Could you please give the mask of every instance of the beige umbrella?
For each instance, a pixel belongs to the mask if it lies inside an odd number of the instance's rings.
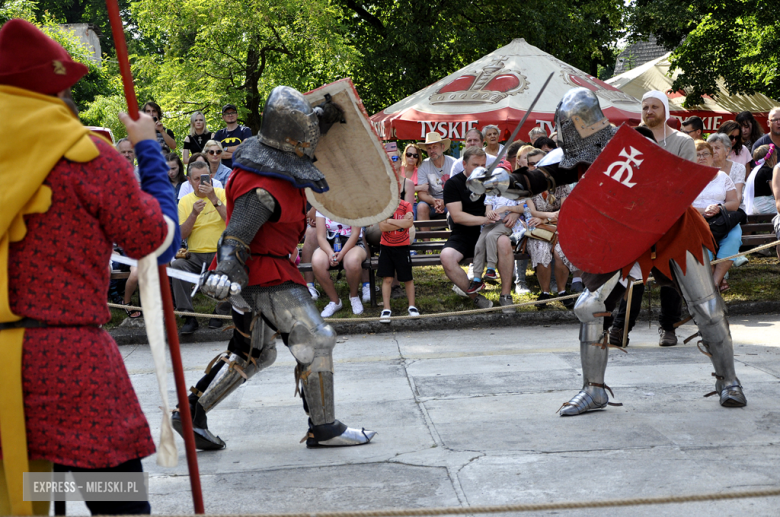
[[[605,81],[627,94],[640,99],[647,91],[654,90],[665,92],[668,98],[671,115],[682,120],[695,115],[702,119],[705,131],[715,131],[725,120],[733,120],[738,113],[744,111],[752,112],[758,123],[765,128],[769,110],[780,104],[763,94],[747,95],[732,95],[728,93],[722,78],[717,81],[719,92],[715,99],[706,95],[702,104],[687,109],[682,107],[686,97],[685,91],[672,91],[672,84],[681,72],[677,70],[670,74],[670,66],[669,59],[670,53]]]

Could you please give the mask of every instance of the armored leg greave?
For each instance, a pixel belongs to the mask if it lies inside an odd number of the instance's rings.
[[[689,251],[686,256],[685,273],[677,263],[672,262],[673,270],[694,321],[698,327],[705,354],[710,357],[715,370],[716,384],[716,393],[720,398],[720,404],[727,407],[743,407],[747,403],[735,371],[732,341],[728,324],[725,305],[715,287],[707,252],[704,249],[704,263],[700,264]]]
[[[299,285],[283,285],[276,288],[266,288],[252,294],[254,305],[280,333],[297,362],[295,374],[304,400],[304,406],[310,418],[306,445],[310,447],[356,445],[368,443],[376,432],[352,429],[337,421],[335,415],[332,351],[336,342],[336,334],[332,327],[324,323],[307,290]]]
[[[608,404],[607,387],[604,381],[604,377],[608,359],[608,349],[604,341],[603,318],[606,311],[606,301],[618,282],[620,273],[617,273],[593,293],[586,288],[576,302],[574,311],[581,323],[580,330],[580,348],[583,377],[583,389],[568,402],[564,403],[560,411],[561,416],[577,415],[587,411],[604,408]]]
[[[253,375],[271,365],[276,360],[275,334],[259,317],[254,319],[250,312],[243,315],[233,312],[233,316],[236,329],[226,352],[221,353],[211,361],[206,369],[205,374],[191,390],[189,399],[197,448],[207,450],[218,450],[225,447],[225,442],[209,431],[206,414]],[[178,412],[172,419],[174,428],[182,435],[183,429]]]
[[[249,341],[249,350],[239,350],[230,345],[228,351],[219,355],[215,360],[225,362],[226,366],[222,367],[216,377],[198,399],[200,404],[207,413],[256,373],[274,363],[277,355],[275,344],[276,337],[272,329],[265,325],[261,318],[256,318],[253,323]]]
[[[242,293],[254,310],[243,315],[233,312],[236,329],[227,351],[216,357],[206,369],[206,374],[191,391],[190,401],[193,417],[197,447],[203,449],[222,449],[226,444],[207,429],[206,414],[257,372],[273,364],[276,358],[275,338],[279,332],[296,360],[296,392],[300,391],[309,420],[309,430],[305,438],[309,447],[323,447],[367,444],[376,433],[362,429],[352,429],[335,419],[332,351],[336,342],[336,334],[332,327],[324,323],[305,288],[293,283],[268,288],[248,287]],[[173,419],[174,428],[181,434],[182,428],[178,412]]]

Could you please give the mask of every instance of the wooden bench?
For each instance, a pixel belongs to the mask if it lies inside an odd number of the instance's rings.
[[[748,216],[747,222],[741,225],[742,231],[742,245],[741,250],[744,251],[761,245],[770,243],[777,240],[772,222],[774,214],[764,214],[760,215],[752,215]]]
[[[411,257],[413,267],[434,266],[441,266],[440,253],[451,233],[445,219],[425,220],[413,221],[416,231],[415,242],[409,248],[418,253]],[[741,225],[743,231],[741,251],[747,250],[776,240],[772,220],[775,214],[749,215],[747,222]],[[371,307],[377,307],[376,293],[375,289],[376,277],[375,272],[378,267],[378,257],[379,247],[366,242],[368,256],[361,266],[368,271],[369,276],[371,303]],[[114,270],[111,274],[111,279],[127,279],[130,273]],[[311,263],[300,263],[298,269],[302,272],[312,272]],[[515,260],[521,260],[531,258],[526,254],[515,253]],[[467,265],[472,261],[473,257],[465,257],[460,264]],[[329,269],[332,270],[343,270],[342,264]],[[428,242],[422,239],[436,239]]]

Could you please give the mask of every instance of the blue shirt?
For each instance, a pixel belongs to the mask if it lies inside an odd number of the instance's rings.
[[[227,185],[228,177],[229,179],[232,169],[228,167],[221,163],[218,169],[214,176],[214,179],[219,180],[222,185],[225,186]]]

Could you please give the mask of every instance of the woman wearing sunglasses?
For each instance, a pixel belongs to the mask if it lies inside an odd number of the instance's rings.
[[[752,159],[751,151],[743,144],[741,125],[734,121],[726,121],[718,128],[718,133],[726,135],[731,140],[731,151],[728,157],[732,162],[740,163],[745,166],[748,175],[751,170],[749,163]]]
[[[417,192],[423,188],[418,185],[418,177],[417,170],[419,165],[422,161],[422,157],[420,149],[415,144],[411,143],[406,146],[402,155],[401,156],[401,175],[412,182],[414,189],[413,199],[411,202],[413,206],[415,219],[417,219]]]
[[[226,166],[222,163],[222,159],[224,152],[222,144],[215,140],[210,140],[205,144],[203,154],[206,156],[212,178],[218,181],[224,185],[226,185],[232,170],[231,168]]]

